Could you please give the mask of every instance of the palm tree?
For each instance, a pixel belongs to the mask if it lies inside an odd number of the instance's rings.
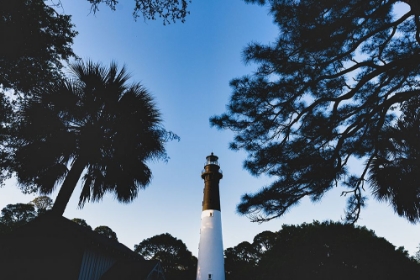
[[[402,104],[401,115],[395,124],[386,126],[381,132],[379,140],[378,151],[369,168],[369,179],[373,194],[378,200],[387,201],[393,206],[395,212],[399,215],[407,218],[409,221],[414,223],[420,220],[420,96],[415,96]]]
[[[82,207],[86,201],[99,201],[107,192],[114,193],[118,201],[127,203],[136,198],[139,189],[145,188],[151,182],[152,172],[146,164],[147,160],[168,160],[164,146],[168,140],[179,139],[177,135],[165,130],[162,124],[161,117],[150,94],[138,83],[127,85],[129,77],[124,67],[120,71],[115,63],[111,63],[109,68],[90,62],[70,64],[70,78],[48,88],[42,91],[38,89],[38,94],[21,106],[20,117],[16,132],[15,172],[19,183],[23,191],[50,194],[57,186],[62,184],[51,212],[62,215],[78,181],[82,179],[82,189],[79,200],[79,206]]]

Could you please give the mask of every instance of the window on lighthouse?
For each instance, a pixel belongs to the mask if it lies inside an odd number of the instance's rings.
[[[208,279],[212,279],[212,274],[208,274]]]
[[[211,213],[210,211],[210,217],[214,216],[213,215],[212,211]]]

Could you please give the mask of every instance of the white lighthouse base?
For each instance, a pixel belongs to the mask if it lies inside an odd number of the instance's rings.
[[[217,210],[204,210],[201,215],[201,219],[200,238],[198,255],[197,276],[196,280],[225,280],[224,261],[221,218],[221,212]]]

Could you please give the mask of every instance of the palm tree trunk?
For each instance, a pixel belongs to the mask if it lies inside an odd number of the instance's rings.
[[[63,183],[60,189],[52,209],[51,213],[57,216],[62,216],[73,192],[76,186],[77,182],[78,182],[83,171],[86,166],[86,162],[82,158],[78,157],[74,162]]]

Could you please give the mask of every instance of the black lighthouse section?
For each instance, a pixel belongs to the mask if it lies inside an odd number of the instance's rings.
[[[219,181],[223,176],[220,170],[220,167],[218,163],[218,157],[211,153],[212,154],[206,157],[207,161],[203,172],[201,176],[205,181],[203,202],[202,205],[202,210],[216,210],[221,211],[220,203],[219,188]]]

